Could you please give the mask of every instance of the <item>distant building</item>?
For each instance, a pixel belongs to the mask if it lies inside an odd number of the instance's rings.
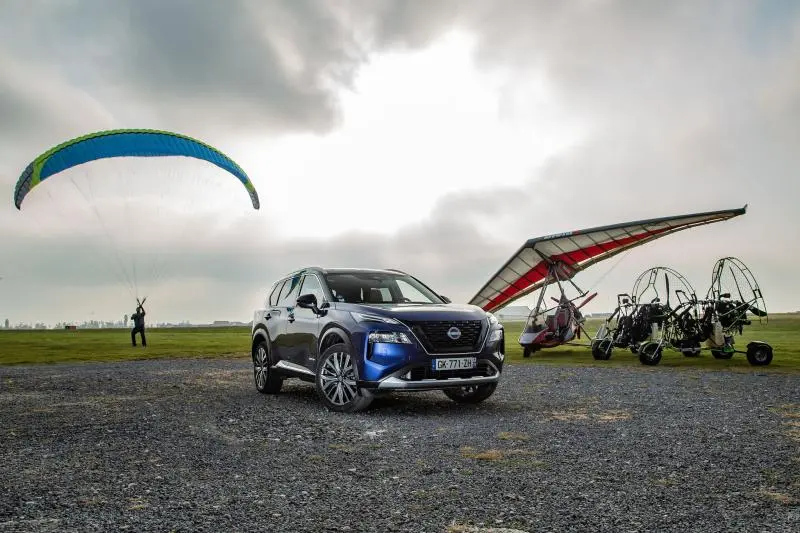
[[[527,306],[508,306],[494,313],[497,318],[501,320],[526,320],[532,310]]]
[[[219,320],[215,320],[208,326],[213,327],[237,327],[244,326],[245,323],[238,321]]]

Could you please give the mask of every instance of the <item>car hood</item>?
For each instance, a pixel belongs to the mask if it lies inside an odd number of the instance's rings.
[[[452,320],[484,320],[487,315],[480,307],[466,304],[361,304],[340,304],[336,306],[351,311],[394,318],[403,321],[429,321]]]

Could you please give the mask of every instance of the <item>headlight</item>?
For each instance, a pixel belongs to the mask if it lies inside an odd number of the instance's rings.
[[[396,343],[411,344],[412,342],[406,334],[402,332],[370,332],[368,338],[369,343]]]
[[[400,322],[394,319],[380,316],[376,315],[372,315],[364,314],[356,312],[350,312],[351,315],[356,322],[372,322],[392,324],[399,324]]]
[[[490,327],[495,325],[499,323],[499,320],[492,313],[486,312],[487,315]]]
[[[495,329],[490,332],[487,342],[490,343],[499,341],[502,338],[504,330],[502,328],[498,329]]]

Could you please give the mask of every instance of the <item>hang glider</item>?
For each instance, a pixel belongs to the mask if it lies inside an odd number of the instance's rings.
[[[513,301],[535,291],[551,281],[549,275],[552,267],[557,266],[559,279],[570,279],[578,272],[598,262],[640,245],[679,231],[699,226],[727,220],[746,213],[746,205],[741,208],[674,216],[623,223],[556,234],[528,240],[477,293],[469,302],[488,311],[494,311],[509,304]]]

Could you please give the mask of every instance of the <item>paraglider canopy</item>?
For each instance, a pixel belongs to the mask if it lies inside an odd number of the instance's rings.
[[[180,134],[163,131],[143,129],[120,129],[96,132],[70,140],[55,147],[40,155],[27,166],[19,178],[14,193],[15,205],[19,210],[26,195],[35,187],[48,178],[72,167],[96,160],[117,157],[151,157],[176,156],[191,157],[209,162],[227,171],[242,182],[250,196],[254,209],[259,209],[260,203],[256,189],[247,175],[237,163],[215,148],[198,140]]]

